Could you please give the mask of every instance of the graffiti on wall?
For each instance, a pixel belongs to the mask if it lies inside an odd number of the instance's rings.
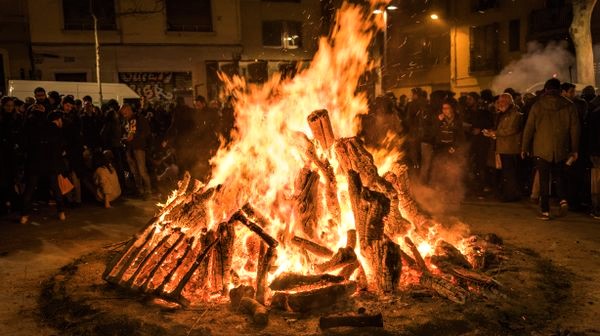
[[[160,100],[173,100],[175,95],[176,87],[174,78],[175,76],[173,72],[119,72],[119,82],[126,84],[142,97],[149,101]]]

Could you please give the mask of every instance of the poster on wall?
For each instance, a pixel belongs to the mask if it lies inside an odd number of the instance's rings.
[[[150,101],[169,101],[174,100],[177,95],[187,95],[191,90],[191,73],[185,72],[119,72],[119,82],[126,84],[141,96]]]

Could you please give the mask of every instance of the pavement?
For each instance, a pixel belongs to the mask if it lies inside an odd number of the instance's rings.
[[[67,212],[67,221],[57,221],[54,208],[40,207],[38,212],[32,215],[30,224],[19,225],[16,216],[0,216],[0,335],[58,335],[57,331],[40,324],[37,314],[37,301],[41,283],[62,266],[87,253],[127,239],[144,225],[155,211],[155,201],[125,200],[114,204],[113,209],[105,209],[99,206],[87,205]],[[474,200],[465,202],[451,215],[470,226],[471,232],[480,233],[495,232],[508,243],[531,249],[571,272],[573,304],[555,323],[563,328],[582,331],[590,335],[600,335],[600,250],[600,222],[580,213],[571,213],[564,217],[546,222],[535,219],[537,207],[529,202],[508,203]]]

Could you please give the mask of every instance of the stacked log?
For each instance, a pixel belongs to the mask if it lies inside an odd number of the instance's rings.
[[[316,229],[318,223],[320,211],[319,210],[319,174],[315,171],[311,170],[307,168],[303,168],[297,178],[295,184],[296,193],[293,197],[295,203],[294,212],[296,222],[300,226],[307,237],[316,238],[317,234]]]

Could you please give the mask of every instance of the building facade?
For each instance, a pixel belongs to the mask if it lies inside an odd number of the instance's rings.
[[[29,40],[26,0],[0,0],[0,31],[0,95],[7,93],[6,81],[9,79],[28,79],[35,78],[35,74],[32,70],[32,61]]]
[[[386,56],[388,61],[384,69],[383,85],[385,90],[407,95],[412,87],[422,87],[429,91],[441,89],[462,93],[490,88],[495,78],[510,64],[533,52],[531,48],[535,45],[538,51],[552,42],[573,55],[575,51],[569,35],[569,28],[572,18],[571,2],[564,0],[537,0],[523,1],[501,0],[434,0],[426,2],[415,0],[400,1],[397,10],[387,12],[388,20]],[[560,73],[564,80],[576,81],[574,68],[553,69],[549,67],[548,75]],[[595,41],[600,39],[600,25],[595,23],[600,19],[600,7],[596,6],[592,20],[592,35]]]
[[[214,99],[220,90],[217,72],[246,75],[253,82],[264,81],[272,71],[290,68],[298,62],[311,59],[316,47],[313,37],[318,31],[320,8],[318,0],[261,1],[256,0],[105,0],[82,1],[78,0],[28,0],[28,11],[33,62],[39,79],[66,81],[96,81],[96,58],[94,36],[94,20],[90,12],[96,15],[101,58],[100,75],[102,82],[119,82],[126,83],[147,99],[171,100],[178,96],[189,98],[201,94]]]

